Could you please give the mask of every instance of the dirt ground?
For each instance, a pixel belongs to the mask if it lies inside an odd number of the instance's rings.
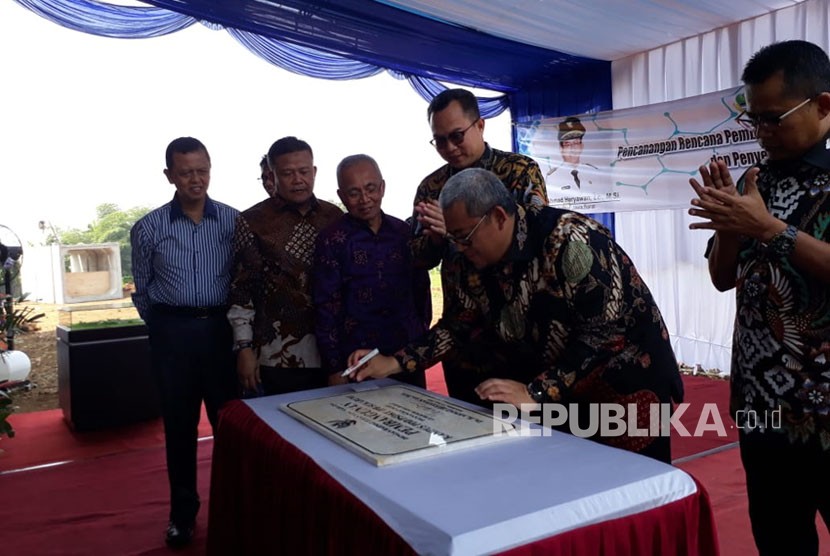
[[[22,413],[59,408],[56,336],[56,327],[62,320],[73,319],[72,322],[126,318],[138,318],[134,308],[94,309],[102,306],[129,304],[130,298],[122,300],[76,304],[72,305],[72,309],[83,308],[92,309],[88,313],[74,312],[70,315],[59,312],[60,305],[24,302],[18,306],[29,305],[34,306],[35,314],[44,312],[45,316],[37,324],[38,330],[19,334],[15,338],[15,348],[27,354],[31,361],[32,368],[28,379],[33,387],[29,390],[17,390],[10,393],[16,407],[15,412]]]

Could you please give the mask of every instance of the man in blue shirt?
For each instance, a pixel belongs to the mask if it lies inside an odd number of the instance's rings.
[[[234,226],[238,210],[208,198],[211,164],[206,147],[197,139],[182,136],[167,146],[165,175],[176,191],[172,201],[152,211],[137,222],[131,230],[132,264],[136,289],[133,301],[140,315],[148,325],[153,369],[158,383],[162,404],[171,507],[165,542],[172,547],[186,546],[192,539],[194,523],[200,504],[196,483],[197,433],[203,399],[211,425],[215,427],[218,408],[235,394],[235,378],[231,331],[226,318]]]

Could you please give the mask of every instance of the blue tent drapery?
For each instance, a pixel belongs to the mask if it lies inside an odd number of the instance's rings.
[[[275,65],[305,75],[338,79],[361,78],[387,68],[414,80],[413,87],[428,98],[442,88],[441,81],[505,92],[509,97],[499,97],[482,102],[482,110],[486,117],[492,117],[509,105],[517,122],[532,117],[591,112],[610,108],[610,63],[578,57],[495,37],[470,29],[425,18],[370,0],[307,1],[237,0],[233,2],[216,2],[212,0],[149,0],[155,7],[118,6],[94,0],[14,0],[27,8],[65,27],[102,36],[121,38],[149,38],[178,31],[198,22],[229,30],[240,43]]]
[[[182,30],[196,23],[196,19],[164,9],[149,7],[131,7],[114,5],[92,0],[14,0],[21,5],[47,19],[70,29],[96,35],[117,38],[148,38],[161,36]]]
[[[15,0],[24,7],[53,22],[70,29],[105,37],[131,39],[153,38],[179,31],[199,23],[214,29],[226,29],[231,36],[250,51],[276,66],[292,72],[311,77],[330,79],[356,79],[368,77],[382,72],[386,68],[307,46],[296,44],[238,29],[217,21],[202,20],[162,8],[119,6],[93,0]],[[435,80],[388,69],[395,78],[407,80],[416,92],[428,101],[446,87]],[[508,108],[509,99],[505,94],[494,98],[479,98],[482,114],[486,118],[495,117]]]
[[[302,75],[332,79],[352,79],[370,76],[386,69],[397,78],[405,78],[422,97],[428,100],[445,88],[439,81],[503,91],[505,96],[478,99],[484,118],[496,116],[509,106],[515,122],[525,122],[541,118],[611,109],[610,63],[565,54],[492,36],[471,29],[426,18],[371,0],[280,0],[236,0],[232,2],[217,2],[213,0],[147,0],[154,6],[140,7],[119,6],[93,0],[14,0],[32,11],[67,28],[97,35],[118,38],[151,38],[179,31],[199,22],[212,28],[224,28],[246,48],[275,65]],[[613,217],[600,218],[613,230]]]

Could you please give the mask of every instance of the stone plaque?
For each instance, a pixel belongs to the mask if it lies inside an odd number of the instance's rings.
[[[507,435],[516,428],[511,424],[497,421],[490,413],[469,409],[450,400],[419,389],[406,386],[391,385],[383,387],[288,403],[281,406],[282,410],[378,466],[444,453],[455,450],[489,443],[517,435]]]

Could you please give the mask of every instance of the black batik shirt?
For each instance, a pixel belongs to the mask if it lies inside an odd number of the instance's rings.
[[[731,388],[731,409],[743,431],[785,433],[794,444],[817,436],[824,450],[830,450],[830,282],[795,266],[788,258],[777,258],[769,254],[757,240],[747,240],[740,246],[736,287],[737,306],[732,355]],[[799,160],[785,162],[765,161],[759,164],[758,188],[773,216],[824,242],[830,241],[830,135]]]

